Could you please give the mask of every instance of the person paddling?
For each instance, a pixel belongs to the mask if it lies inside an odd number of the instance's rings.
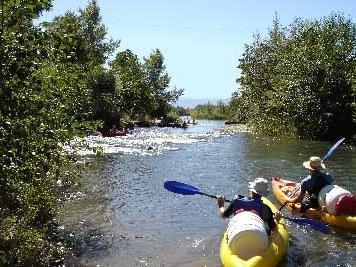
[[[218,196],[217,200],[219,208],[219,214],[223,219],[228,218],[232,215],[242,210],[256,212],[262,219],[266,225],[266,231],[269,236],[272,231],[276,229],[281,216],[279,212],[277,212],[274,214],[269,206],[263,203],[261,197],[267,194],[268,190],[268,181],[263,178],[256,178],[253,182],[249,183],[249,195],[247,198],[243,196],[239,195],[238,198],[234,199],[226,209],[225,206],[225,196]]]
[[[303,163],[303,166],[309,171],[309,175],[303,179],[300,185],[300,189],[295,196],[287,197],[286,200],[287,203],[301,203],[300,213],[304,213],[310,208],[315,208],[319,207],[318,199],[318,195],[322,188],[325,186],[333,184],[334,180],[330,174],[322,171],[326,167],[320,158],[321,157],[312,156],[309,160]]]

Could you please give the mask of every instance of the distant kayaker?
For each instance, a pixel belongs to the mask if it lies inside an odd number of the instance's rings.
[[[306,212],[310,208],[315,208],[319,207],[318,199],[318,195],[321,190],[324,186],[330,185],[334,182],[332,176],[328,173],[321,171],[325,169],[325,164],[321,161],[320,157],[312,156],[309,161],[304,162],[303,165],[308,171],[309,175],[303,179],[301,183],[298,191],[295,196],[291,196],[286,198],[286,202],[291,203],[301,203],[300,213]]]
[[[225,203],[225,196],[218,196],[219,215],[223,218],[227,218],[236,213],[243,210],[256,212],[260,216],[267,226],[266,229],[267,234],[270,235],[271,231],[275,230],[278,223],[280,219],[280,213],[278,212],[274,214],[269,206],[263,203],[261,197],[267,194],[268,190],[268,181],[263,178],[256,178],[253,182],[249,183],[249,195],[247,198],[243,196],[239,195],[238,198],[234,199],[227,208],[224,207]]]

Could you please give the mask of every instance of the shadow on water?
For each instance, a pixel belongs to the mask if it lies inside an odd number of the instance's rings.
[[[164,190],[163,183],[167,180],[175,180],[194,185],[201,191],[213,194],[222,194],[231,199],[237,194],[246,194],[248,182],[258,176],[269,178],[277,176],[299,181],[307,174],[301,164],[312,155],[323,155],[329,147],[330,143],[267,138],[245,133],[230,135],[221,135],[216,130],[223,122],[200,121],[198,125],[190,127],[187,131],[180,129],[141,129],[132,136],[125,139],[114,139],[93,141],[106,146],[107,150],[101,158],[87,157],[92,167],[85,173],[81,186],[82,196],[67,203],[61,214],[66,228],[73,233],[73,237],[78,244],[75,265],[92,266],[183,266],[187,267],[208,266],[220,266],[219,251],[221,236],[228,222],[218,218],[216,201],[202,196],[183,196]],[[286,222],[290,235],[288,253],[279,266],[354,266],[356,259],[356,249],[355,233],[350,233],[335,229],[327,236],[291,222]],[[356,192],[356,154],[351,147],[341,146],[327,162],[327,166],[338,184]],[[268,197],[278,206],[277,200],[270,191]],[[117,148],[114,154],[110,146]],[[147,145],[153,148],[147,151]]]

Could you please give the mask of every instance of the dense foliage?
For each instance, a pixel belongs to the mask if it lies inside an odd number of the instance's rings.
[[[171,108],[170,103],[175,103],[183,93],[184,89],[179,89],[175,88],[169,91],[167,90],[169,86],[170,78],[168,74],[165,70],[164,59],[163,54],[157,49],[152,52],[148,58],[144,58],[144,79],[145,83],[153,94],[154,103],[153,104],[154,108],[152,110],[149,114],[153,117],[157,117],[158,118],[163,117],[170,112]]]
[[[321,20],[307,21],[297,19],[287,28],[282,28],[276,18],[274,24],[267,38],[263,39],[257,34],[252,44],[246,46],[245,51],[240,61],[241,76],[238,80],[241,88],[234,96],[231,102],[231,106],[237,119],[247,122],[257,130],[264,133],[314,139],[336,139],[342,137],[352,137],[355,133],[356,106],[355,95],[356,91],[355,82],[355,75],[356,27],[352,21],[339,14],[333,14]]]
[[[61,144],[65,143],[75,130],[83,121],[81,116],[77,116],[83,108],[83,102],[89,94],[84,83],[85,75],[77,65],[70,65],[64,64],[59,60],[64,52],[53,48],[50,43],[50,36],[39,28],[34,26],[32,22],[42,11],[50,7],[50,1],[24,1],[20,5],[13,1],[2,1],[1,40],[0,119],[0,239],[0,266],[47,266],[53,263],[54,259],[60,260],[63,256],[62,244],[53,236],[53,219],[56,213],[57,201],[57,181],[61,179],[66,180],[66,176],[62,169],[68,158],[61,153]]]
[[[33,21],[51,7],[51,0],[28,0],[24,1],[0,0],[0,167],[0,266],[42,266],[61,265],[69,251],[60,235],[56,216],[60,194],[64,187],[70,186],[74,174],[72,168],[68,171],[68,165],[74,159],[62,149],[75,135],[82,134],[89,129],[96,129],[103,122],[110,125],[125,115],[132,117],[147,115],[158,115],[165,116],[169,109],[169,102],[174,100],[183,92],[179,90],[169,91],[169,77],[164,68],[163,57],[159,50],[154,51],[148,59],[141,63],[133,53],[125,52],[118,53],[112,65],[112,69],[105,68],[108,59],[118,46],[118,42],[107,39],[105,26],[101,23],[100,10],[95,0],[90,1],[87,7],[77,14],[69,12],[37,27]]]
[[[187,110],[191,117],[198,119],[220,120],[229,119],[230,115],[229,105],[224,103],[220,101],[216,104],[211,104],[209,103],[205,104],[201,104]]]
[[[133,119],[144,120],[148,118],[157,118],[166,117],[172,108],[170,103],[174,103],[183,92],[183,89],[177,89],[169,90],[170,76],[165,72],[164,58],[159,49],[152,52],[148,58],[144,58],[144,62],[142,64],[138,57],[130,50],[119,52],[111,63],[111,67],[116,77],[117,85],[117,90],[116,97],[119,98],[122,106],[122,113]]]

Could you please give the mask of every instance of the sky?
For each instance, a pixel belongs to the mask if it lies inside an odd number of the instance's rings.
[[[185,88],[183,97],[200,99],[205,98],[219,99],[223,100],[229,98],[239,87],[236,81],[240,74],[238,68],[238,59],[242,56],[246,44],[252,43],[254,33],[259,33],[265,37],[272,25],[273,20],[277,13],[281,26],[288,26],[297,18],[314,20],[327,16],[334,12],[341,12],[356,23],[356,1],[351,0],[242,0],[110,0],[97,0],[100,9],[103,22],[107,26],[108,37],[121,42],[118,51],[129,49],[141,59],[149,56],[157,47],[161,51],[165,59],[166,70],[171,77],[170,87]],[[52,10],[43,14],[41,20],[46,21],[52,20],[54,16],[63,15],[67,10],[75,11],[86,6],[89,0],[54,0]]]

